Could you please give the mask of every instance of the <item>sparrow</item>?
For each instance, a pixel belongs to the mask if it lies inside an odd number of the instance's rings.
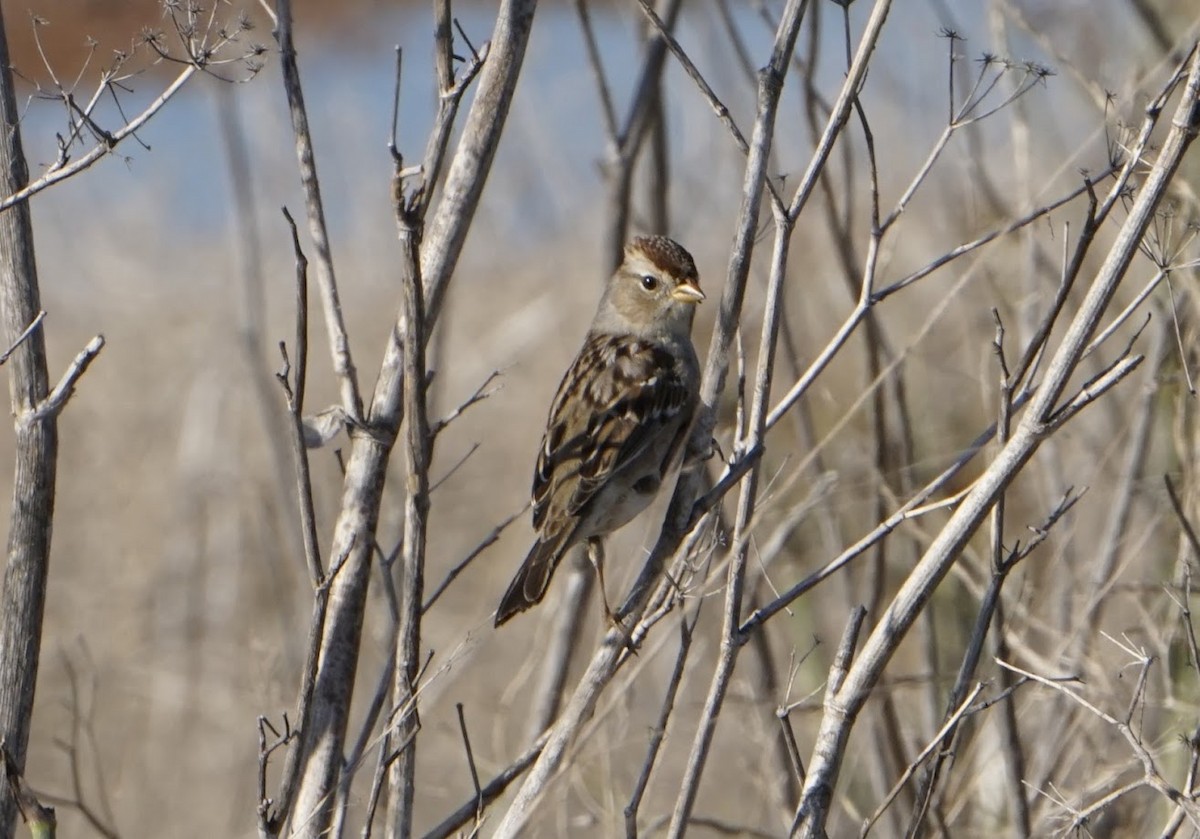
[[[502,598],[495,619],[496,627],[541,601],[564,554],[575,545],[586,542],[597,571],[606,617],[616,623],[604,592],[602,537],[622,527],[651,504],[683,449],[699,399],[700,368],[690,335],[697,304],[705,298],[693,258],[681,245],[663,236],[635,237],[624,249],[624,260],[608,282],[581,350],[566,372],[552,403],[534,474],[532,490],[533,524],[538,537]]]

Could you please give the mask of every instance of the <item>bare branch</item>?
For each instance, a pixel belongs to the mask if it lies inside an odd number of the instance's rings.
[[[54,808],[43,805],[38,799],[18,768],[14,759],[10,756],[6,743],[0,741],[0,764],[3,768],[6,787],[9,791],[22,817],[30,827],[34,839],[54,839],[57,823]]]
[[[473,394],[462,403],[432,425],[430,432],[431,436],[435,437],[468,409],[474,405],[486,399],[501,389],[502,385],[489,389],[488,386],[497,378],[502,375],[502,370],[493,370]]]
[[[398,706],[413,706],[398,724],[397,736],[403,741],[398,760],[389,767],[388,834],[403,839],[411,837],[416,785],[416,749],[420,720],[415,694],[421,653],[421,626],[428,516],[430,505],[429,468],[432,456],[433,433],[428,419],[427,390],[428,377],[425,360],[426,312],[419,254],[421,235],[419,216],[414,203],[403,198],[400,169],[398,164],[394,176],[395,216],[402,249],[401,268],[403,291],[401,338],[404,349],[404,412],[407,419],[405,441],[407,474],[404,513],[404,533],[401,567],[399,640],[394,668],[393,702]]]
[[[530,506],[528,501],[526,505],[497,524],[471,552],[448,572],[446,577],[431,593],[422,608],[423,612],[427,612],[455,579],[480,555],[489,547],[496,542],[507,527],[527,512]]]
[[[677,693],[683,677],[691,646],[694,629],[699,618],[703,602],[702,598],[697,600],[690,617],[685,611],[680,614],[680,638],[678,651],[655,725],[652,730],[646,756],[627,805],[624,811],[625,826],[627,839],[636,839],[638,834],[637,823],[638,811],[664,739],[666,735],[668,723],[674,709]]]
[[[21,332],[7,350],[0,354],[0,365],[4,364],[11,356],[32,333],[36,329],[40,327],[46,316],[46,312],[42,309],[25,330]]]
[[[919,766],[927,760],[934,751],[945,747],[958,723],[971,709],[971,705],[982,691],[983,685],[978,682],[971,691],[951,713],[941,728],[934,737],[908,766],[884,799],[862,826],[859,836],[866,836],[888,807],[892,804],[903,787],[913,776]]]
[[[321,294],[334,371],[339,380],[343,407],[349,417],[359,421],[362,414],[362,402],[341,306],[325,218],[325,211],[317,175],[315,156],[300,79],[292,33],[293,23],[290,0],[276,0],[277,27],[274,34],[280,49],[282,74],[291,118],[310,235],[316,252],[317,282]]]
[[[1053,689],[1071,701],[1117,730],[1126,741],[1143,767],[1144,777],[1139,783],[1153,788],[1169,800],[1182,807],[1185,815],[1195,829],[1200,830],[1200,805],[1190,800],[1179,790],[1167,782],[1160,773],[1153,756],[1130,725],[1133,704],[1139,700],[1147,671],[1153,660],[1146,656],[1141,662],[1138,683],[1131,698],[1131,709],[1124,720],[1119,720],[1088,701],[1077,693],[1069,689],[1059,680],[1047,678],[1023,669],[1003,660],[998,660],[997,665]],[[1071,829],[1077,829],[1096,808],[1091,808],[1076,813]],[[1106,806],[1111,800],[1109,796],[1101,799],[1101,806]]]
[[[19,423],[37,422],[60,413],[74,392],[75,384],[86,371],[105,345],[105,338],[101,335],[97,335],[77,354],[62,377],[47,396],[35,406],[30,414],[18,418]]]
[[[1200,53],[1193,52],[1191,66],[1185,71],[1188,81],[1164,145],[1110,251],[1048,367],[1045,382],[1038,388],[1013,436],[926,551],[863,646],[863,650],[833,702],[838,712],[823,717],[807,780],[797,812],[797,823],[804,835],[814,837],[824,832],[825,802],[835,784],[849,732],[873,685],[935,587],[1005,488],[1046,437],[1058,401],[1114,291],[1128,267],[1166,189],[1194,135],[1193,129],[1200,121]],[[1146,122],[1155,123],[1160,114],[1151,109]],[[1116,376],[1122,372],[1120,364],[1109,372]]]
[[[55,168],[36,180],[16,190],[6,197],[0,199],[0,213],[49,187],[83,171],[105,156],[119,143],[133,135],[161,110],[163,106],[181,90],[199,69],[194,65],[188,65],[142,112],[120,129],[115,131],[85,154],[68,164]]]
[[[526,771],[534,762],[540,754],[548,737],[547,731],[532,744],[512,763],[499,773],[472,798],[425,835],[424,839],[446,839],[477,814],[481,800],[485,807],[505,792],[510,783]]]
[[[316,588],[320,586],[324,573],[317,533],[316,516],[313,497],[306,428],[303,411],[307,382],[308,330],[308,263],[302,249],[296,224],[285,207],[283,213],[290,229],[295,261],[295,348],[296,364],[293,378],[288,377],[289,362],[285,348],[281,345],[280,349],[284,359],[284,371],[279,377],[287,399],[292,429],[290,440],[294,465],[303,550],[311,584]],[[338,418],[344,417],[344,411]]]
[[[314,839],[324,835],[341,766],[342,752],[358,658],[375,529],[378,520],[384,471],[404,413],[406,350],[401,344],[405,328],[399,316],[387,344],[368,414],[369,433],[351,428],[353,447],[347,466],[341,515],[335,528],[334,551],[340,553],[357,539],[358,544],[346,554],[347,570],[336,579],[331,601],[336,604],[324,634],[313,711],[315,741],[306,740],[307,760],[297,799],[298,836]],[[480,197],[505,122],[531,28],[536,0],[501,0],[496,27],[479,82],[434,218],[426,224],[420,250],[419,276],[423,281],[424,341],[428,339]]]

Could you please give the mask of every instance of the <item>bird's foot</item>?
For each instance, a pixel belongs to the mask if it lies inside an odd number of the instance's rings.
[[[638,648],[631,631],[625,625],[616,614],[608,610],[606,602],[605,616],[607,621],[612,629],[613,629],[621,636],[622,644],[629,653],[635,656],[638,655]]]

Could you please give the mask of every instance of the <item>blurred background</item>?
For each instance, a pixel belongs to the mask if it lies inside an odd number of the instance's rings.
[[[294,706],[311,598],[300,550],[276,345],[293,337],[294,274],[291,241],[279,208],[302,214],[294,150],[270,27],[257,4],[235,2],[215,12],[232,20],[243,10],[256,25],[241,40],[266,45],[264,70],[246,82],[198,77],[131,140],[86,172],[37,196],[31,203],[53,378],[95,332],[108,342],[63,415],[53,556],[28,777],[40,793],[85,801],[119,836],[250,836],[254,826],[258,715],[277,719]],[[498,524],[525,505],[546,406],[590,319],[602,280],[606,142],[598,94],[573,4],[546,2],[540,8],[509,124],[434,341],[434,413],[450,411],[498,369],[502,388],[454,423],[438,442],[433,477],[454,473],[434,492],[427,586],[433,586]],[[985,52],[1041,63],[1055,72],[985,123],[954,138],[887,245],[881,275],[891,281],[1075,187],[1163,82],[1200,23],[1196,0],[932,0],[894,8],[862,96],[877,142],[884,212],[896,201],[945,127],[949,51],[958,51],[959,94],[970,87]],[[861,536],[878,520],[877,498],[935,475],[991,421],[996,406],[992,306],[1016,335],[1054,293],[1065,222],[1078,223],[1078,203],[901,293],[880,312],[890,350],[902,358],[911,407],[912,457],[882,475],[874,455],[864,353],[852,346],[805,397],[804,422],[782,424],[770,440],[765,527],[781,523],[825,473],[831,480],[816,514],[790,527],[767,576],[781,590]],[[399,143],[416,160],[433,117],[432,12],[427,4],[296,2],[296,37],[343,304],[363,388],[370,388],[400,299],[388,155],[396,45],[403,49]],[[1141,387],[1159,387],[1145,462],[1134,479],[1134,509],[1097,633],[1174,625],[1159,588],[1175,571],[1177,529],[1164,506],[1161,473],[1180,475],[1180,437],[1193,401],[1180,384],[1181,359],[1160,318],[1141,339],[1167,347],[1164,358],[1066,430],[1014,491],[1012,530],[1039,523],[1068,485],[1092,491],[1012,585],[1030,658],[1050,669],[1079,650],[1061,643],[1085,586],[1121,469]],[[429,827],[472,795],[453,704],[463,703],[481,773],[489,777],[525,748],[527,701],[554,601],[496,633],[490,615],[532,536],[524,515],[449,588],[424,625],[434,655],[421,736],[418,828]],[[788,810],[772,749],[790,660],[825,640],[794,677],[791,702],[820,687],[850,605],[892,591],[937,523],[928,520],[899,535],[885,564],[842,574],[771,627],[779,686],[767,692],[758,662],[744,660],[697,806],[698,816],[779,836]],[[26,104],[22,135],[33,178],[55,159],[64,106],[37,92],[79,77],[79,96],[91,95],[100,70],[147,28],[171,30],[155,0],[3,0],[8,40]],[[667,59],[670,233],[694,253],[711,300],[719,297],[740,199],[743,158],[677,62]],[[639,677],[612,691],[534,835],[614,836],[673,658],[673,631],[663,626],[661,640],[631,664]],[[793,341],[780,368],[780,394],[850,311],[854,299],[822,209],[831,199],[851,223],[858,267],[868,239],[869,187],[857,129],[826,195],[801,216],[792,252],[788,313]],[[754,68],[766,62],[778,2],[685,2],[677,35],[746,134],[752,124],[755,87],[730,34],[730,21]],[[944,672],[931,674],[915,651],[893,663],[891,691],[909,716],[899,738],[915,753],[935,729],[944,699],[987,567],[986,552],[967,557],[935,601]],[[707,680],[720,622],[715,602],[702,625],[663,762],[641,812],[669,812]],[[634,3],[589,6],[618,112],[627,104],[638,64],[641,19]],[[1007,810],[989,789],[988,740],[981,734],[958,759],[976,762],[956,790],[953,836],[1003,835]],[[797,50],[826,100],[834,98],[846,64],[840,7],[814,1],[818,19]],[[772,167],[788,193],[812,152],[802,85],[788,79]],[[98,122],[113,129],[160,93],[179,67],[153,60],[143,44],[126,65],[125,94],[99,108]],[[1093,773],[1120,778],[1126,753],[1099,758],[1094,748],[1041,755],[1031,775],[1083,796]],[[1164,745],[1196,720],[1195,674],[1176,684],[1168,667],[1151,711]],[[874,724],[862,725],[842,778],[869,811],[895,779],[866,766]],[[369,701],[389,642],[382,594],[373,593],[355,703]],[[342,487],[335,444],[312,454],[324,550]],[[657,525],[650,514],[626,528],[610,551],[609,588],[629,584],[636,563],[613,558],[635,553]],[[313,317],[309,410],[336,401],[320,319]],[[1103,835],[1141,836],[1138,825],[1158,824],[1156,799],[1131,796]],[[454,13],[477,48],[491,36],[492,3],[458,3]],[[386,549],[400,536],[398,480],[390,481],[378,538]],[[757,270],[746,309],[746,346],[755,346],[765,271]],[[1093,638],[1097,671],[1116,681],[1124,657]],[[71,807],[59,806],[63,836],[100,835]],[[807,758],[818,713],[799,712],[800,752]],[[0,430],[0,482],[11,482],[11,432]],[[694,336],[703,354],[716,306],[703,306]],[[1030,722],[1045,716],[1048,698],[1030,693],[1021,711]],[[1023,76],[1019,62],[989,101],[998,105]],[[1131,271],[1127,299],[1153,272],[1147,262]],[[870,6],[855,3],[848,12],[855,39]],[[1108,699],[1123,709],[1129,688],[1114,681]],[[1190,300],[1190,275],[1179,274],[1175,294]],[[1030,794],[1047,820],[1055,807]],[[725,835],[700,823],[693,835]]]

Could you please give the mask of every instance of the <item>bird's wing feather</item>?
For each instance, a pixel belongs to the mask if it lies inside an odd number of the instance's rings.
[[[612,476],[638,457],[666,425],[677,422],[690,404],[688,388],[668,351],[650,342],[619,336],[599,334],[591,336],[565,376],[553,403],[533,482],[534,524],[544,540],[575,524],[581,512]],[[569,398],[569,383],[586,382],[582,400]]]
[[[516,614],[527,609],[541,601],[549,587],[550,581],[563,552],[563,543],[570,534],[562,533],[556,538],[548,540],[539,540],[534,544],[502,598],[496,614],[495,625],[499,626]]]

